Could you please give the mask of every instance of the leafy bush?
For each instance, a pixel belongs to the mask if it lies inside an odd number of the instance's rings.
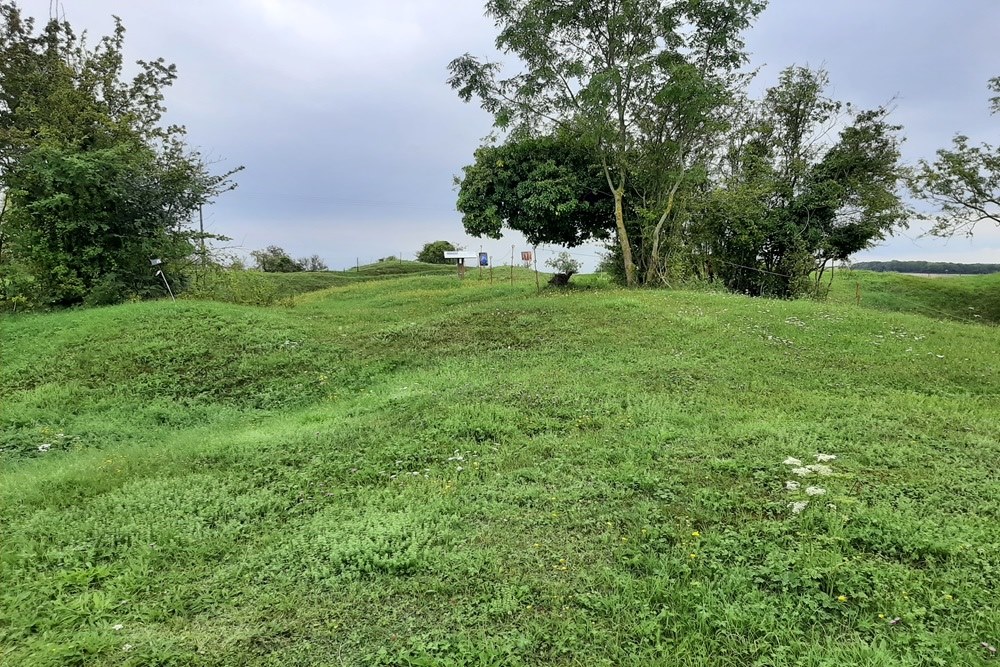
[[[556,273],[548,283],[555,286],[563,286],[568,285],[570,279],[574,274],[578,273],[582,265],[579,261],[575,260],[568,252],[564,251],[555,257],[546,260],[545,265],[555,269]]]
[[[267,306],[274,304],[278,297],[276,285],[261,272],[236,268],[227,269],[215,266],[201,271],[192,281],[190,286],[184,293],[185,298],[212,300],[243,305]]]
[[[299,261],[294,260],[283,248],[273,245],[264,249],[252,251],[251,255],[255,262],[256,267],[262,271],[276,273],[287,273],[303,271],[307,268]]]
[[[457,250],[457,246],[447,241],[441,240],[425,244],[422,249],[417,255],[417,260],[424,263],[445,264],[453,262],[444,258],[443,253],[447,251],[453,251]]]

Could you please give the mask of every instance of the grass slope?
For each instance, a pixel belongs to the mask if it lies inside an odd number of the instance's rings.
[[[964,322],[995,325],[1000,324],[1000,274],[962,277],[942,277],[934,278],[891,273],[880,273],[865,271],[847,271],[835,275],[830,297],[835,303],[855,303],[859,287],[862,306],[882,311],[909,312],[924,315],[931,318],[956,320]]]
[[[266,282],[274,288],[278,298],[284,298],[331,287],[348,285],[369,280],[421,275],[453,275],[457,269],[453,266],[403,260],[382,262],[361,266],[357,270],[316,272],[274,273],[263,274]]]
[[[831,303],[766,301],[729,295],[605,289],[535,294],[533,283],[503,284],[424,275],[327,289],[300,296],[293,308],[263,309],[199,302],[153,303],[1,320],[0,663],[15,665],[981,665],[1000,638],[1000,608],[994,591],[1000,563],[997,407],[1000,388],[997,329]],[[836,454],[827,475],[796,476],[788,456],[812,465],[818,453]],[[797,515],[790,504],[810,501]]]

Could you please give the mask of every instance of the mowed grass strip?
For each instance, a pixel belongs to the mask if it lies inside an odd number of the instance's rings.
[[[1000,369],[996,328],[870,310],[846,304],[757,300],[722,294],[604,289],[535,293],[534,285],[419,276],[327,289],[299,297],[291,308],[259,309],[209,303],[160,303],[2,320],[3,473],[0,477],[0,661],[5,664],[364,665],[986,665],[1000,634],[995,582],[1000,564],[1000,480],[997,475]]]

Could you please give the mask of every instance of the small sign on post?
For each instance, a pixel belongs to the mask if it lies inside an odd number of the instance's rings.
[[[484,267],[489,266],[489,260],[488,253],[484,252],[480,252],[478,255],[479,265],[480,267]]]
[[[161,259],[157,258],[154,258],[149,261],[151,266],[156,269],[155,275],[160,276],[163,281],[165,286],[172,301],[176,301],[169,283],[162,269],[163,263]]]
[[[457,260],[458,274],[460,278],[464,276],[466,264],[465,263],[466,260],[475,260],[479,259],[479,253],[471,253],[467,251],[443,251],[443,255],[445,259],[453,259]]]

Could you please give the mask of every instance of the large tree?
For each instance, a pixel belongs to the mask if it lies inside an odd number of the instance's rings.
[[[303,262],[294,260],[289,253],[279,246],[271,245],[264,249],[260,250],[255,250],[250,253],[255,263],[256,268],[264,272],[277,273],[288,273],[305,271],[307,268]]]
[[[202,238],[189,224],[194,211],[234,185],[229,178],[237,170],[214,175],[200,155],[186,147],[183,128],[162,123],[164,93],[177,76],[175,68],[161,60],[137,62],[137,75],[124,78],[124,27],[116,18],[114,31],[91,47],[65,21],[51,20],[39,30],[14,2],[0,2],[0,185],[7,205],[0,230],[8,258],[33,275],[39,301],[65,305],[85,301],[116,301],[130,294],[140,295],[160,289],[148,263],[154,257],[177,269]]]
[[[931,232],[942,237],[960,234],[971,236],[979,222],[990,222],[1000,225],[1000,147],[985,143],[974,145],[967,136],[960,134],[955,137],[951,149],[938,149],[936,158],[932,163],[921,159],[911,183],[911,188],[915,195],[936,207],[937,211],[933,216],[935,223]],[[992,113],[1000,113],[1000,77],[990,80],[990,90],[998,95],[991,98]]]
[[[503,53],[517,57],[524,70],[504,78],[499,65],[466,54],[450,63],[450,83],[466,102],[476,97],[502,130],[514,128],[523,133],[547,134],[556,129],[570,132],[595,148],[595,163],[600,167],[614,204],[613,220],[629,286],[639,281],[626,215],[641,209],[652,223],[650,252],[656,252],[659,235],[674,209],[676,196],[689,168],[698,165],[705,140],[716,133],[717,110],[726,100],[737,70],[746,60],[740,35],[765,5],[759,0],[583,0],[487,0],[486,11],[500,30],[495,44]],[[642,183],[633,183],[633,175],[644,174]],[[636,192],[636,203],[625,201]]]
[[[899,150],[899,127],[889,122],[886,108],[858,111],[826,96],[827,73],[793,66],[782,73],[778,85],[768,90],[762,101],[748,106],[744,123],[731,134],[729,151],[724,157],[721,185],[707,199],[702,217],[713,274],[720,276],[732,290],[790,297],[806,289],[811,275],[818,279],[830,262],[842,260],[882,239],[909,216],[898,191],[904,177]]]
[[[500,238],[503,227],[520,231],[532,245],[549,243],[574,247],[593,238],[607,238],[614,225],[614,203],[600,166],[594,160],[594,148],[564,132],[557,132],[551,135],[536,137],[511,137],[501,145],[480,147],[476,152],[474,164],[465,167],[462,178],[458,179],[459,191],[457,207],[462,214],[465,231],[471,235]]]
[[[425,263],[440,264],[450,264],[454,260],[445,259],[444,252],[454,251],[457,249],[455,245],[448,241],[440,240],[426,243],[416,257],[417,261]]]

